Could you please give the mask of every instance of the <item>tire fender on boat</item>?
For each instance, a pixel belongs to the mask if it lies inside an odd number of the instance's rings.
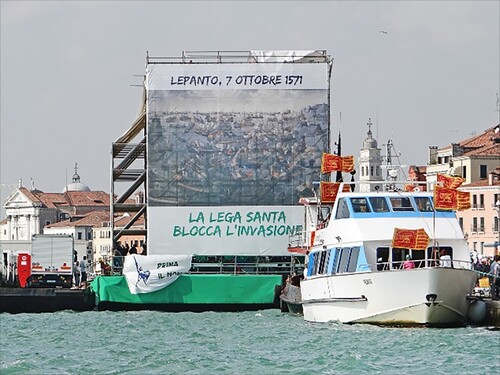
[[[479,324],[483,322],[485,320],[487,312],[487,307],[486,303],[482,300],[473,300],[469,305],[468,311],[467,313],[467,317],[469,321],[475,324]]]

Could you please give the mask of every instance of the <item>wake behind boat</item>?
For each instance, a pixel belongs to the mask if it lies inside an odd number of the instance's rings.
[[[320,182],[320,197],[302,198],[300,202],[305,206],[304,232],[291,242],[289,251],[308,253],[304,278],[300,283],[304,320],[314,322],[338,321],[344,323],[367,323],[387,325],[459,326],[465,324],[469,303],[466,297],[474,287],[477,277],[472,269],[467,245],[453,209],[457,209],[457,204],[467,205],[467,199],[456,190],[457,178],[441,176],[432,193],[424,190],[429,190],[431,183],[426,183],[413,191],[406,191],[412,182],[404,181],[363,181],[365,192],[350,192],[359,182],[340,183]],[[323,157],[323,164],[331,164],[324,174],[336,170],[352,172],[352,165],[346,168],[344,158],[326,153]],[[366,189],[368,185],[378,187]]]

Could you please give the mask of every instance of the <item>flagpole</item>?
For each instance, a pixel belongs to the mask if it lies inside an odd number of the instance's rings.
[[[436,204],[435,199],[436,197],[435,192],[434,190],[433,199],[433,222],[432,226],[433,246],[433,257],[435,262],[437,261],[437,257],[436,238],[436,232],[435,234],[436,228]],[[435,184],[434,189],[436,189],[436,185]],[[434,263],[434,267],[436,264],[437,263]]]

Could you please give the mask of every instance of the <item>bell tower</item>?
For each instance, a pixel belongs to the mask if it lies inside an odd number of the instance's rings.
[[[371,129],[372,124],[370,117],[367,124],[368,128],[367,136],[363,143],[363,147],[360,151],[360,155],[358,159],[360,188],[360,192],[368,192],[382,189],[382,183],[372,183],[378,181],[383,182],[381,166],[382,162],[381,150],[377,145],[377,141],[373,137]]]

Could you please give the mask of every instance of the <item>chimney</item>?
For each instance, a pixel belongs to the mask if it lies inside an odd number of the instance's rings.
[[[436,146],[429,146],[429,160],[428,164],[430,165],[438,163],[437,162],[437,151],[438,147]]]
[[[136,194],[136,204],[144,204],[144,193],[141,191]]]

